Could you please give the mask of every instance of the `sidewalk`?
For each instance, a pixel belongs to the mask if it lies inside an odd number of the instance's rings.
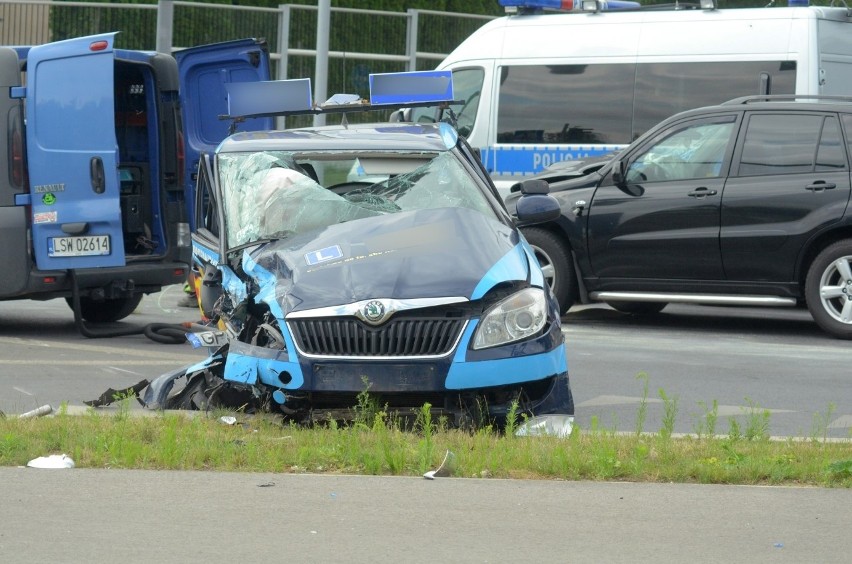
[[[779,562],[848,562],[852,549],[852,491],[812,488],[538,481],[453,478],[434,479],[324,475],[69,469],[0,468],[0,503],[4,514],[0,537],[0,562],[274,562],[602,562],[606,563]]]

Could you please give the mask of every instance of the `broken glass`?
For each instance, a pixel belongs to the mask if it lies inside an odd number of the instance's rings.
[[[281,239],[349,221],[414,210],[450,207],[465,207],[493,216],[494,212],[476,182],[452,153],[413,156],[398,152],[361,157],[348,153],[299,154],[298,162],[295,154],[278,151],[262,151],[251,153],[227,153],[219,155],[220,180],[222,185],[228,246],[234,247],[262,240]],[[380,168],[384,174],[359,177],[350,171],[370,171],[370,166]],[[322,173],[318,179],[308,173],[317,169]],[[368,179],[383,178],[377,182],[364,182]]]

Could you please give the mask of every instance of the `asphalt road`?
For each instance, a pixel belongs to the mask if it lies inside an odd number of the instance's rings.
[[[0,468],[0,504],[4,515],[0,531],[0,562],[157,562],[162,563],[271,561],[371,563],[376,562],[568,562],[635,563],[805,562],[846,563],[852,553],[851,518],[852,490],[797,488],[499,480],[466,478],[407,478],[191,472]]]
[[[196,472],[166,472],[71,469],[0,468],[0,507],[4,508],[0,537],[0,562],[194,562],[295,560],[301,562],[751,562],[847,562],[852,549],[851,491],[814,488],[745,487],[443,478],[435,479]],[[744,397],[770,410],[773,429],[809,430],[814,412],[836,404],[824,427],[829,435],[848,437],[852,410],[849,344],[823,336],[802,311],[723,310],[718,308],[672,307],[654,319],[627,318],[600,305],[575,309],[563,319],[579,424],[587,428],[595,417],[602,426],[632,431],[644,384],[635,375],[644,369],[649,377],[646,430],[658,430],[664,409],[657,388],[680,400],[676,431],[689,432],[697,420],[696,403],[718,399],[720,432],[727,432],[726,417],[743,418]],[[123,387],[204,357],[207,352],[184,345],[160,345],[140,335],[88,340],[77,333],[69,310],[62,300],[47,302],[0,302],[0,408],[10,414],[64,401],[76,406],[112,387]],[[174,287],[146,299],[124,325],[195,320],[195,311],[176,307],[181,289]]]
[[[767,413],[767,433],[778,436],[850,438],[852,431],[852,343],[828,337],[816,326],[806,310],[787,308],[745,308],[670,305],[657,316],[640,318],[621,314],[602,305],[574,308],[562,319],[578,423],[586,429],[596,423],[600,427],[630,432],[638,428],[640,408],[644,401],[647,415],[642,429],[655,432],[662,428],[665,408],[660,389],[676,409],[674,432],[691,433],[706,423],[716,401],[716,434],[728,434],[733,419],[742,431],[760,425]]]
[[[646,404],[643,431],[661,430],[666,407],[659,393],[662,389],[676,409],[673,431],[687,434],[705,425],[716,400],[716,433],[728,434],[733,419],[742,431],[761,423],[767,411],[767,432],[776,436],[824,436],[849,439],[852,429],[852,349],[849,342],[830,338],[819,330],[805,310],[682,306],[672,305],[653,318],[631,318],[602,305],[573,308],[562,320],[576,409],[576,422],[584,428],[597,426],[627,432],[637,429],[641,404]],[[63,400],[73,406],[98,397],[109,388],[123,388],[204,358],[208,352],[185,345],[163,345],[139,335],[102,339],[86,339],[75,329],[72,313],[63,300],[0,302],[0,410],[17,414],[50,403],[55,409]],[[174,285],[163,292],[146,297],[138,311],[114,327],[140,326],[157,322],[197,321],[197,310],[176,307],[183,292]],[[648,379],[636,379],[643,372]]]

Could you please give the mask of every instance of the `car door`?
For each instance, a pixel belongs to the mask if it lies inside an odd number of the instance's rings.
[[[237,82],[251,82],[269,80],[271,75],[268,48],[264,40],[244,39],[180,50],[175,55],[178,65],[180,81],[180,94],[184,131],[186,195],[186,202],[193,202],[199,159],[202,154],[212,154],[218,144],[230,134],[231,120],[220,120],[220,116],[229,114],[226,84]],[[258,131],[274,129],[273,117],[249,118],[239,124],[239,131]],[[195,229],[194,218],[190,228]]]
[[[724,189],[721,211],[721,250],[726,278],[733,280],[791,282],[795,280],[797,260],[807,241],[827,226],[838,221],[842,217],[850,196],[850,174],[838,116],[832,112],[753,111],[746,114],[743,139],[739,143],[731,175]]]
[[[224,257],[224,242],[220,236],[223,231],[222,219],[221,196],[216,188],[210,155],[205,154],[200,157],[198,170],[196,175],[197,181],[194,191],[195,195],[194,208],[191,214],[193,223],[197,226],[191,235],[192,243],[193,266],[200,274],[202,281],[199,298],[202,310],[206,316],[211,317],[214,304],[221,293],[221,275],[219,269]]]
[[[728,113],[700,119],[690,119],[673,124],[624,156],[624,182],[616,185],[608,174],[596,190],[588,214],[588,237],[589,255],[594,273],[599,279],[616,278],[695,280],[721,280],[723,274],[719,243],[719,206],[739,114]]]
[[[119,193],[117,145],[115,130],[113,81],[114,75],[113,32],[32,47],[27,55],[26,82],[27,161],[31,190],[32,237],[36,265],[43,270],[120,266],[125,264]]]

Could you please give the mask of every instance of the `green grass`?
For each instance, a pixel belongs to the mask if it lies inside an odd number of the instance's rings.
[[[765,434],[768,415],[753,404],[746,425],[734,427],[726,437],[711,434],[715,426],[715,406],[708,410],[695,436],[679,437],[670,433],[677,401],[665,396],[670,408],[662,429],[656,433],[617,433],[603,429],[575,430],[569,438],[519,437],[497,433],[488,426],[472,432],[448,429],[444,421],[433,421],[427,405],[410,426],[363,402],[361,420],[348,426],[331,423],[310,429],[282,423],[273,417],[237,414],[238,424],[228,426],[217,419],[223,413],[133,417],[123,408],[115,415],[104,415],[93,410],[82,416],[70,416],[61,410],[54,416],[34,419],[0,418],[0,466],[16,466],[48,454],[68,453],[78,467],[273,472],[298,472],[417,476],[437,467],[448,450],[455,454],[455,476],[560,480],[609,480],[702,483],[804,485],[852,488],[852,440],[833,442],[822,440],[823,425],[815,425],[814,436],[807,440],[770,441]]]

